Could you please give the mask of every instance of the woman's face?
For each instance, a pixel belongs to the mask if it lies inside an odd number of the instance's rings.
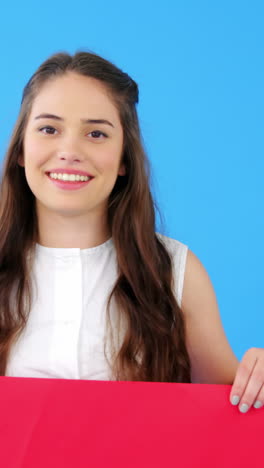
[[[106,214],[108,198],[115,184],[118,175],[125,175],[125,169],[122,163],[123,132],[117,109],[108,94],[103,84],[99,81],[73,72],[69,72],[61,77],[57,77],[45,83],[34,100],[25,131],[23,153],[19,160],[19,164],[24,166],[27,182],[36,199],[37,212],[50,210],[66,216],[82,215],[91,211],[101,216]],[[93,178],[88,182],[78,181],[73,176],[80,173],[90,174]],[[71,174],[70,180],[59,179],[54,173]]]

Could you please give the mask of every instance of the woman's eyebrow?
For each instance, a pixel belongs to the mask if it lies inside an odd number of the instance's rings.
[[[81,119],[81,122],[84,123],[104,124],[106,124],[112,126],[114,129],[114,125],[112,123],[105,119]],[[56,115],[47,113],[43,113],[35,117],[35,121],[37,119],[45,118],[58,120],[63,121],[65,120],[63,118]]]

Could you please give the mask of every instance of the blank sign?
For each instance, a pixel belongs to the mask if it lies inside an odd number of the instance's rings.
[[[116,382],[6,377],[0,377],[1,396],[0,401],[0,466],[4,468],[87,468],[111,467],[120,468],[172,467],[189,468],[199,467],[222,468],[230,467],[245,468],[255,468],[264,466],[263,455],[264,409],[251,409],[245,415],[229,403],[230,385],[185,384],[138,382]]]

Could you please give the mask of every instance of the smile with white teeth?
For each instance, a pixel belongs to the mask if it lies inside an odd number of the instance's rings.
[[[91,179],[91,177],[80,175],[71,174],[63,173],[49,173],[49,177],[60,180],[67,181],[77,182],[78,181],[87,181]]]

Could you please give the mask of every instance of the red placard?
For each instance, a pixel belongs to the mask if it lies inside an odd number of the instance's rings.
[[[173,467],[188,468],[200,467],[205,468],[258,468],[264,466],[263,454],[264,410],[251,408],[245,415],[229,403],[230,385],[183,384],[167,383],[86,381],[82,380],[0,377],[0,466],[4,468],[84,468],[88,467],[143,468]]]

